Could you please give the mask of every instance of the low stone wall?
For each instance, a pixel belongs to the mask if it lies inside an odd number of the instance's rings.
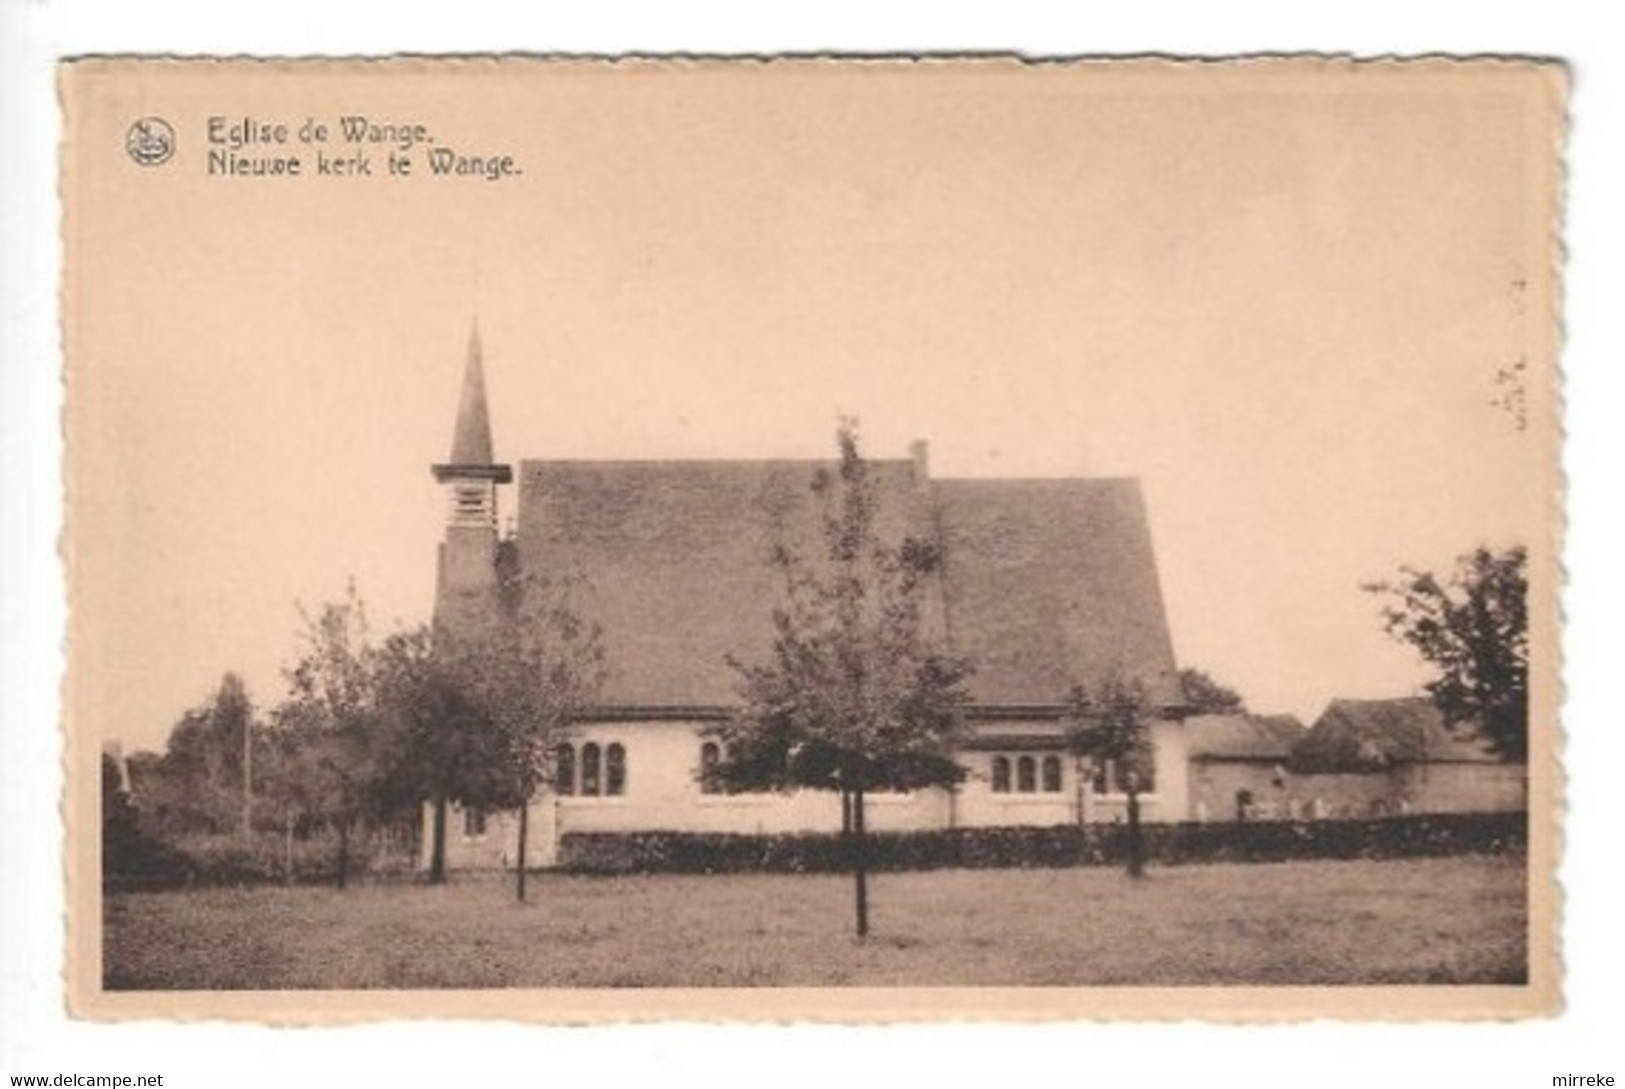
[[[1141,826],[1149,862],[1163,865],[1340,858],[1391,858],[1501,852],[1522,849],[1527,843],[1527,817],[1523,812],[1420,815],[1363,820],[1148,824]],[[850,846],[838,835],[818,833],[751,835],[655,832],[565,834],[559,850],[562,869],[582,874],[782,872],[835,872],[850,868]],[[1128,830],[1121,824],[1083,826],[972,828],[869,835],[869,867],[877,871],[976,868],[1063,867],[1125,863]]]

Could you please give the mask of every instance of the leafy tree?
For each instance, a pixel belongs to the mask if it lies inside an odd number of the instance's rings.
[[[378,659],[380,698],[391,757],[382,785],[391,800],[432,805],[429,880],[437,884],[445,880],[445,850],[449,804],[454,801],[475,809],[517,809],[519,838],[516,883],[517,898],[525,898],[529,803],[551,774],[549,754],[597,689],[603,674],[604,655],[598,629],[582,620],[573,609],[569,584],[516,575],[503,580],[495,609],[485,623],[472,627],[423,627],[395,634],[385,642]]]
[[[1080,685],[1067,695],[1067,746],[1073,753],[1091,758],[1127,797],[1128,874],[1133,877],[1143,876],[1145,861],[1143,839],[1140,824],[1140,794],[1154,774],[1154,754],[1144,711],[1147,701],[1142,686],[1112,674],[1105,679],[1093,695]]]
[[[311,827],[328,823],[323,817],[322,776],[310,773],[313,753],[301,731],[273,712],[272,721],[255,744],[255,820],[263,829],[267,824],[280,828],[285,838],[284,855],[284,880],[290,883],[294,880],[293,845],[296,830],[307,832]]]
[[[726,756],[704,774],[728,789],[826,789],[841,794],[854,876],[857,934],[868,932],[866,797],[871,792],[955,786],[965,775],[951,754],[960,732],[970,664],[939,647],[926,630],[925,599],[929,581],[942,562],[937,542],[909,536],[893,546],[877,535],[878,497],[867,464],[860,454],[855,421],[843,420],[837,434],[840,461],[834,474],[821,469],[811,487],[822,514],[823,555],[815,564],[782,543],[771,559],[783,576],[784,596],[772,615],[774,634],[771,657],[765,664],[734,664],[740,673],[743,707],[731,721],[714,730]]]
[[[378,812],[383,768],[381,747],[377,649],[371,644],[365,610],[352,583],[344,600],[322,606],[314,615],[305,614],[304,653],[285,673],[290,692],[273,716],[279,732],[277,793],[287,804],[302,807],[306,814],[330,824],[339,838],[339,854],[336,881],[341,889],[347,884],[352,834],[361,820]]]
[[[141,771],[138,775],[132,762],[132,785],[138,809],[155,833],[167,839],[192,833],[220,831],[226,807],[209,775],[210,762],[206,751],[213,742],[207,708],[195,708],[184,712],[171,731],[163,753],[150,761],[140,761]]]
[[[1236,691],[1219,683],[1204,671],[1194,668],[1180,670],[1179,679],[1185,704],[1196,714],[1241,714],[1246,712],[1245,701]]]
[[[1405,566],[1396,579],[1364,585],[1362,589],[1385,598],[1381,614],[1387,632],[1412,646],[1438,675],[1425,686],[1448,726],[1460,732],[1481,736],[1502,758],[1519,762],[1527,758],[1528,708],[1527,680],[1528,662],[1526,549],[1519,545],[1500,552],[1481,547],[1458,558],[1453,573],[1446,579]]]
[[[219,834],[240,823],[249,810],[250,788],[245,750],[255,732],[255,719],[251,700],[240,677],[230,672],[224,674],[211,703],[186,711],[170,733],[163,756],[134,782],[141,810],[165,836],[201,832]]]
[[[479,806],[500,792],[500,777],[507,764],[507,754],[488,722],[457,656],[438,643],[427,625],[391,635],[380,650],[378,683],[389,760],[382,784],[393,797],[429,802],[432,807],[429,881],[444,882],[447,809],[452,800]]]

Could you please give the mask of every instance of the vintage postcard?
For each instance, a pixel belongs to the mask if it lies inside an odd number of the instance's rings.
[[[61,65],[70,668],[66,688],[70,998],[77,1016],[321,1021],[460,1015],[538,1020],[1023,1018],[1512,1018],[1559,1009],[1559,261],[1565,72],[1543,61],[852,59],[499,58],[272,61],[84,58]]]

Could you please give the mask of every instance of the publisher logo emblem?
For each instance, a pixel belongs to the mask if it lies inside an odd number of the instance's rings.
[[[158,166],[171,159],[175,146],[175,133],[169,123],[160,117],[150,116],[137,119],[128,130],[125,142],[126,150],[134,162],[145,167]]]

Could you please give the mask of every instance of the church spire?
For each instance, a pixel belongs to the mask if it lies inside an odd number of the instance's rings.
[[[485,466],[493,463],[493,448],[483,372],[482,349],[477,319],[471,329],[461,395],[449,463],[454,466]]]
[[[494,529],[496,525],[496,485],[511,482],[511,466],[495,463],[483,371],[482,349],[477,323],[471,331],[461,393],[449,461],[432,467],[436,481],[448,486],[451,499],[450,525]]]
[[[479,637],[501,599],[501,567],[504,551],[498,532],[498,486],[512,482],[511,466],[495,463],[483,371],[481,343],[477,323],[471,331],[449,462],[432,466],[433,474],[444,490],[447,501],[445,529],[439,552],[434,616],[437,633],[459,638]]]

